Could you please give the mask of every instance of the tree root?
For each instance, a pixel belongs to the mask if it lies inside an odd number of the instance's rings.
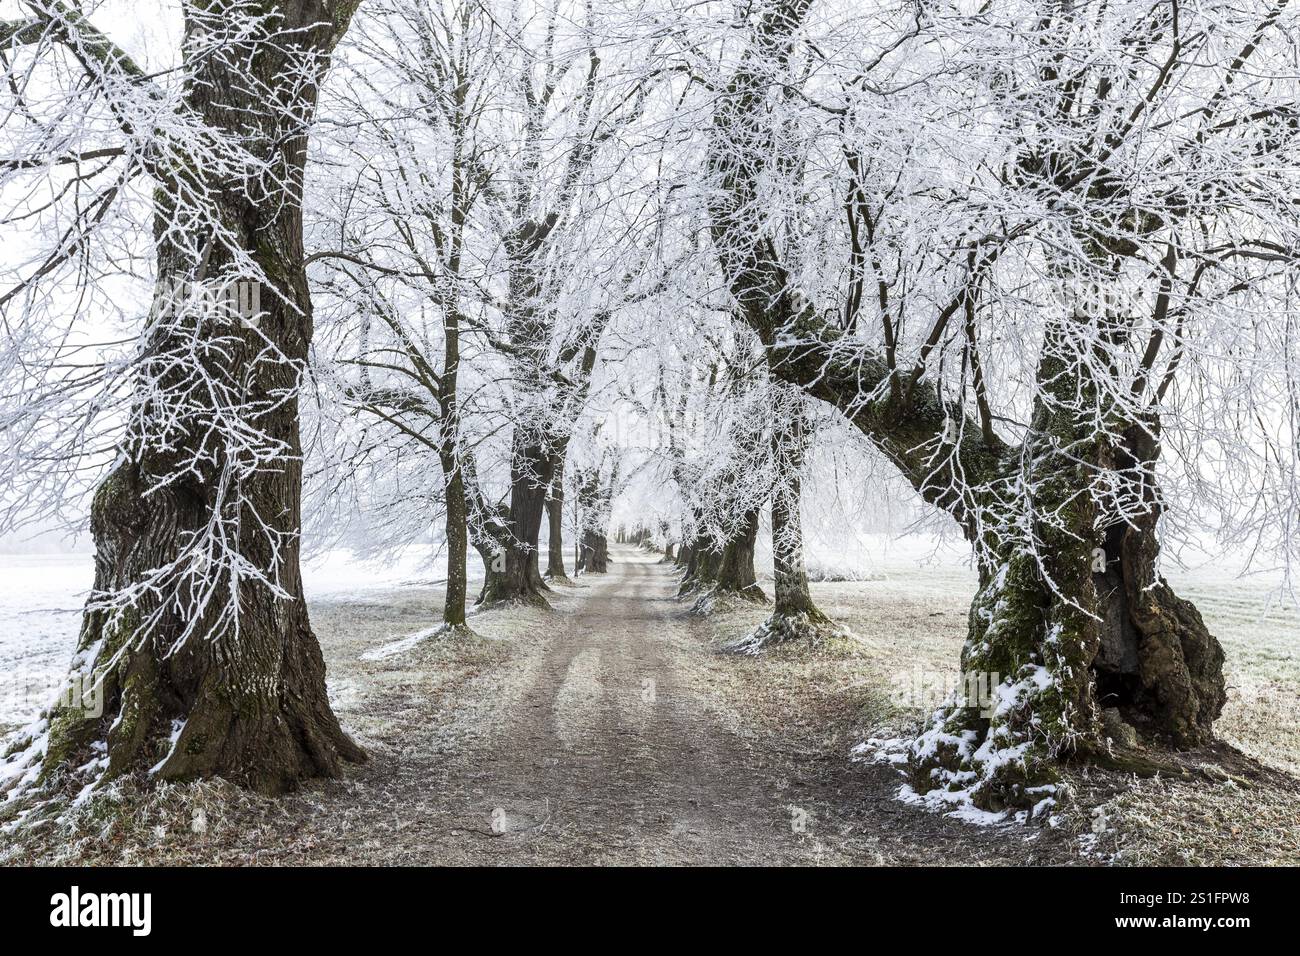
[[[691,609],[691,614],[699,616],[707,616],[718,610],[735,605],[767,604],[768,599],[760,587],[755,584],[739,590],[728,588],[710,587],[700,592]],[[691,591],[684,591],[678,596],[689,596]]]
[[[816,611],[810,612],[801,611],[793,613],[774,612],[752,632],[724,647],[724,652],[745,655],[757,655],[769,648],[782,644],[799,643],[808,646],[817,646],[831,639],[851,637],[852,632]]]

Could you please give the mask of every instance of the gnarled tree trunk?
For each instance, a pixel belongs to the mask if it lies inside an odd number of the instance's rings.
[[[608,539],[606,535],[595,530],[584,530],[581,540],[578,570],[587,573],[608,573]]]
[[[766,599],[757,583],[754,562],[754,557],[761,512],[757,507],[744,511],[738,530],[722,549],[712,587],[713,594],[733,594],[752,600],[762,601]]]
[[[514,602],[547,606],[538,564],[538,549],[541,523],[553,470],[553,459],[548,447],[519,429],[516,434],[511,463],[511,490],[506,539],[496,543],[503,549],[504,569],[498,574],[489,575],[480,599],[480,603],[489,604]]]
[[[220,220],[274,286],[259,293],[260,317],[252,323],[213,310],[154,325],[141,374],[156,376],[154,389],[142,389],[135,402],[140,421],[176,413],[180,395],[187,410],[170,443],[129,438],[118,464],[93,496],[91,527],[96,546],[94,594],[129,601],[121,613],[87,608],[75,658],[84,683],[98,682],[104,707],[99,715],[68,706],[53,711],[40,779],[49,783],[88,767],[104,770],[106,779],[133,773],[143,779],[177,781],[217,775],[268,794],[289,790],[305,777],[338,776],[342,762],[363,760],[364,754],[341,729],[327,699],[324,660],[310,625],[299,571],[301,463],[297,391],[312,335],[312,311],[303,250],[301,191],[307,148],[301,124],[315,111],[316,82],[297,86],[292,103],[269,101],[265,91],[295,86],[288,76],[306,67],[319,79],[357,4],[308,2],[265,4],[279,18],[267,31],[197,63],[184,99],[209,125],[238,136],[268,164],[264,179],[231,184],[202,169],[171,170],[176,180],[157,191],[158,278],[161,292],[235,271],[230,249],[212,241],[200,263],[173,240],[178,218],[170,200],[180,183],[219,204]],[[232,450],[215,441],[209,424],[227,411],[209,400],[220,389],[240,402],[249,426],[284,452],[277,465],[242,474],[232,468]],[[280,595],[237,566],[206,563],[186,549],[212,532],[219,523],[230,558],[273,578]],[[201,12],[187,6],[186,45],[207,17],[246,16],[237,4],[214,3]],[[206,390],[185,379],[199,373],[215,386]]]
[[[698,594],[694,609],[698,613],[706,613],[718,597],[729,596],[762,603],[767,600],[758,584],[754,566],[754,555],[761,512],[755,507],[743,510],[729,539],[720,545],[712,538],[703,538],[691,545],[687,571],[679,590],[679,595]]]

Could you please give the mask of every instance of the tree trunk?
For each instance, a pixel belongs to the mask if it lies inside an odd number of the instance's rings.
[[[259,295],[260,317],[256,323],[235,321],[227,314],[190,314],[155,324],[143,366],[161,390],[140,389],[135,412],[145,423],[176,412],[176,396],[184,396],[186,416],[163,442],[129,437],[118,464],[95,493],[90,518],[96,549],[94,594],[130,600],[126,609],[113,614],[88,604],[76,652],[83,682],[99,681],[104,707],[97,717],[80,708],[57,708],[49,717],[49,739],[39,779],[54,782],[87,765],[104,768],[104,780],[128,774],[170,782],[218,775],[267,794],[288,791],[304,778],[339,776],[342,761],[361,761],[365,754],[343,733],[327,699],[324,661],[309,622],[299,569],[301,465],[297,391],[308,357],[313,322],[302,238],[301,186],[307,148],[301,124],[315,110],[316,86],[302,86],[294,103],[268,103],[263,92],[304,61],[321,75],[356,3],[337,5],[333,14],[320,3],[271,5],[285,17],[278,27],[296,32],[255,39],[197,64],[185,101],[213,127],[238,133],[250,150],[264,149],[270,171],[263,181],[243,185],[202,181],[205,170],[175,170],[220,203],[220,219],[274,285]],[[236,272],[230,250],[212,242],[201,265],[172,239],[180,217],[165,186],[156,193],[159,290]],[[263,444],[284,449],[275,467],[238,471],[238,445],[222,444],[221,420],[229,411],[190,381],[196,362],[209,381],[239,402]],[[230,563],[215,566],[189,547],[206,540],[220,526]],[[186,38],[202,27],[201,15],[189,10]],[[249,568],[271,577],[283,593],[276,595]],[[258,202],[254,197],[265,187],[276,191]]]
[[[443,614],[444,624],[450,627],[464,627],[466,623],[467,577],[468,518],[466,502],[464,477],[460,467],[454,467],[446,484],[446,508],[445,529],[447,549],[447,580]]]
[[[789,617],[804,616],[820,622],[827,621],[813,602],[803,558],[800,508],[798,503],[802,479],[797,475],[790,475],[782,480],[782,487],[773,496],[771,507],[773,544],[774,592],[774,616]]]
[[[1039,395],[1020,485],[1031,498],[1024,509],[1035,516],[1029,536],[1012,538],[999,550],[1000,562],[984,567],[961,663],[966,691],[956,696],[910,749],[913,780],[969,793],[976,806],[992,810],[1035,804],[1053,791],[1056,760],[1069,755],[1111,760],[1101,710],[1114,708],[1151,741],[1184,748],[1206,743],[1226,699],[1222,650],[1191,603],[1179,599],[1155,570],[1159,547],[1156,530],[1161,508],[1153,470],[1158,457],[1157,423],[1131,424],[1114,448],[1073,406],[1096,386],[1076,371],[1084,366],[1072,352],[1084,338],[1064,329],[1050,327],[1038,373]],[[1102,527],[1089,488],[1097,469],[1117,469],[1138,486],[1141,509],[1129,523]],[[955,741],[976,740],[978,749]]]
[[[698,537],[693,541],[684,545],[682,549],[684,573],[679,589],[679,597],[711,589],[716,580],[721,563],[723,549],[710,537]]]
[[[608,540],[606,534],[593,530],[584,530],[582,535],[580,559],[578,568],[585,573],[608,573]]]
[[[579,472],[578,495],[579,509],[582,515],[578,569],[585,573],[608,573],[608,540],[611,502],[615,493],[618,477],[617,459],[611,468],[607,483],[603,483],[604,458],[601,463],[587,472]]]
[[[538,546],[541,522],[553,468],[553,459],[546,446],[517,432],[512,453],[511,472],[511,496],[507,526],[508,536],[504,542],[504,569],[500,574],[488,576],[480,601],[485,604],[522,603],[545,606],[547,602],[542,593],[544,587],[538,567]]]
[[[561,462],[552,479],[551,490],[546,503],[549,528],[547,577],[554,581],[565,583],[569,581],[565,566],[563,548],[563,466]]]
[[[760,516],[759,508],[752,508],[745,512],[738,530],[722,549],[712,587],[713,595],[734,594],[749,600],[762,602],[767,600],[758,584],[754,566],[754,555]]]
[[[757,653],[770,644],[798,641],[814,642],[843,632],[817,608],[812,598],[803,557],[800,507],[804,456],[807,439],[802,392],[791,395],[779,395],[776,402],[772,443],[772,452],[776,481],[771,502],[774,590],[773,614],[753,632],[731,646],[731,650],[744,653]]]

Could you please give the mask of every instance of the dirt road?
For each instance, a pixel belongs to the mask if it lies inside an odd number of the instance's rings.
[[[1074,854],[1042,831],[984,830],[907,807],[894,798],[900,781],[892,769],[851,764],[845,750],[790,713],[788,734],[750,725],[728,692],[726,675],[751,663],[718,655],[703,621],[675,598],[676,575],[653,555],[627,548],[615,549],[609,574],[554,588],[554,611],[491,611],[470,619],[483,640],[460,646],[430,641],[370,663],[340,680],[350,690],[340,709],[374,758],[346,785],[325,785],[307,829],[271,855],[289,860],[430,863],[835,863],[1024,861],[1071,858]],[[320,617],[318,624],[330,655],[335,622]]]

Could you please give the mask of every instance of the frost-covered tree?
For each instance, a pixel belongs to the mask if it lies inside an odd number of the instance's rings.
[[[357,3],[184,2],[180,55],[154,70],[140,65],[73,2],[31,0],[22,18],[0,24],[4,44],[5,228],[35,251],[6,271],[1,395],[9,451],[4,488],[7,522],[15,523],[93,474],[96,482],[89,520],[96,547],[96,576],[73,663],[75,686],[103,707],[57,706],[29,730],[5,759],[3,777],[10,785],[85,783],[132,774],[151,781],[219,775],[268,793],[286,790],[305,777],[338,775],[342,761],[364,758],[330,711],[321,652],[309,623],[299,569],[301,462],[297,397],[313,329],[303,247],[302,177],[319,86]],[[118,307],[142,283],[153,284],[146,304]],[[116,318],[118,344],[105,343],[106,316]]]
[[[387,0],[363,14],[353,81],[340,91],[334,211],[320,223],[322,265],[333,271],[337,297],[328,363],[332,391],[369,420],[363,441],[382,440],[409,463],[436,452],[442,488],[404,484],[415,514],[421,498],[444,510],[450,581],[463,591],[465,535],[485,560],[482,603],[544,602],[539,546],[543,517],[549,505],[552,549],[547,565],[554,579],[562,580],[563,472],[570,431],[584,406],[604,327],[632,293],[643,263],[637,254],[637,203],[625,199],[654,181],[625,179],[622,142],[645,97],[635,71],[615,72],[639,48],[610,45],[594,5],[568,2],[502,3]],[[358,461],[381,467],[385,456],[368,447],[363,454],[350,437],[326,459],[335,474],[352,475]],[[448,591],[446,618],[462,617],[461,598]]]
[[[497,77],[517,66],[509,48],[510,27],[476,2],[432,4],[399,0],[372,4],[359,15],[324,110],[335,133],[324,139],[313,237],[321,247],[311,254],[325,277],[320,340],[316,347],[321,416],[316,511],[340,527],[358,518],[335,522],[331,506],[345,486],[357,490],[344,501],[375,528],[381,552],[427,540],[429,526],[440,511],[448,566],[443,619],[450,633],[465,626],[470,537],[493,553],[500,530],[476,483],[476,431],[466,426],[465,390],[471,395],[469,411],[502,401],[489,380],[503,371],[483,333],[492,303],[493,257],[499,241],[490,210],[502,171],[501,93]]]
[[[574,569],[580,573],[607,573],[609,557],[608,540],[611,516],[611,504],[620,487],[621,450],[600,440],[601,427],[598,423],[590,431],[582,445],[584,453],[574,464],[574,482],[577,506],[575,518],[578,540],[578,554]]]
[[[1225,442],[1263,478],[1250,492],[1216,496],[1226,529],[1237,532],[1267,502],[1294,508],[1295,429],[1286,390],[1296,375],[1287,301],[1295,260],[1295,65],[1285,4],[1019,3],[980,10],[902,4],[849,12],[807,0],[772,0],[744,16],[744,43],[723,61],[707,160],[712,231],[723,274],[743,318],[763,341],[773,373],[838,408],[895,463],[925,500],[951,514],[973,544],[981,579],[961,668],[992,679],[993,703],[955,699],[908,751],[917,787],[952,791],[988,808],[1037,804],[1052,795],[1056,760],[1073,756],[1151,766],[1159,758],[1110,749],[1099,718],[1102,707],[1114,707],[1152,743],[1193,746],[1207,741],[1224,700],[1223,653],[1192,605],[1176,596],[1157,570],[1169,499],[1160,486],[1180,480],[1161,455],[1173,447],[1196,492],[1225,478],[1201,452]],[[859,52],[842,41],[846,28],[865,38]],[[1249,381],[1246,391],[1223,387],[1223,375]],[[1260,528],[1285,555],[1295,546]],[[809,163],[822,172],[810,187]]]
[[[734,644],[732,650],[744,653],[757,653],[769,645],[793,641],[816,642],[843,632],[817,606],[812,597],[803,553],[802,492],[807,449],[815,434],[815,426],[807,407],[808,399],[800,390],[783,383],[775,383],[769,388],[771,409],[769,473],[771,530],[773,561],[773,612],[755,631]]]

